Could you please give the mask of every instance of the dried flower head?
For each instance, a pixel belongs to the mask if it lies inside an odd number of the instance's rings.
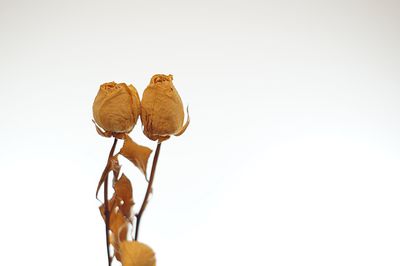
[[[157,74],[152,77],[150,83],[145,90],[143,94],[141,108],[141,120],[144,127],[144,133],[150,140],[157,140],[160,142],[167,139],[172,135],[179,136],[185,131],[189,123],[189,118],[184,126],[184,110],[181,98],[172,82],[174,76],[168,75]]]
[[[122,133],[130,132],[133,128],[137,120],[140,113],[140,100],[137,92],[133,85],[127,85],[124,83],[109,82],[101,85],[93,104],[93,115],[96,123],[107,132]]]

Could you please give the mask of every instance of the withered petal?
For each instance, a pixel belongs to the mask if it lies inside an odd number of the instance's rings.
[[[112,136],[112,132],[109,132],[101,130],[96,123],[95,120],[92,120],[92,121],[94,124],[97,132],[100,136],[109,138],[110,137]]]
[[[186,130],[188,127],[190,123],[189,107],[188,105],[187,108],[187,120],[180,130],[176,133],[175,132],[174,136],[179,136],[183,134]]]

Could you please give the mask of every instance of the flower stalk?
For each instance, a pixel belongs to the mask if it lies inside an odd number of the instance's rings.
[[[102,178],[104,179],[104,209],[105,221],[106,239],[107,251],[108,265],[111,266],[112,258],[110,254],[109,232],[109,225],[110,215],[108,199],[108,177],[111,167],[111,158],[113,157],[117,142],[117,138],[114,138],[114,141],[108,157],[107,163],[105,168],[102,174]]]
[[[136,241],[138,240],[138,236],[140,223],[141,218],[146,207],[148,202],[148,199],[152,191],[152,186],[154,179],[156,168],[161,147],[161,142],[158,142],[155,154],[153,160],[152,165],[151,172],[147,188],[141,207],[139,211],[136,215],[136,222],[135,235],[134,240]]]

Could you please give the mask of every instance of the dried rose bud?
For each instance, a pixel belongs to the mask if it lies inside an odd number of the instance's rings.
[[[93,104],[93,115],[96,123],[107,132],[122,133],[130,132],[133,128],[137,120],[140,113],[140,102],[138,94],[135,88],[131,85],[127,85],[124,83],[109,82],[101,85]]]
[[[189,123],[189,119],[183,126],[184,120],[184,111],[182,101],[176,89],[172,83],[173,77],[172,75],[168,75],[157,74],[152,77],[150,83],[145,90],[143,94],[141,106],[141,120],[144,127],[144,133],[149,139],[161,141],[168,139],[172,135],[178,136],[182,134],[186,129]]]

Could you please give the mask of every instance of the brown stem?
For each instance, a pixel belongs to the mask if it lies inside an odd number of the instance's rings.
[[[139,211],[136,215],[136,222],[135,239],[137,242],[138,237],[140,221],[143,213],[146,207],[148,202],[148,198],[150,195],[152,189],[152,185],[154,180],[155,172],[159,155],[161,146],[161,142],[160,141],[157,145],[156,152],[155,152],[152,164],[151,172],[148,184],[147,189],[143,202]]]
[[[102,174],[102,180],[104,177],[104,207],[105,223],[106,237],[107,251],[108,261],[108,265],[111,266],[112,261],[112,257],[110,255],[109,231],[109,221],[110,215],[108,207],[109,207],[108,200],[108,175],[110,171],[111,163],[111,159],[113,156],[117,142],[117,138],[115,138],[111,149],[109,155],[107,163],[105,168]]]

